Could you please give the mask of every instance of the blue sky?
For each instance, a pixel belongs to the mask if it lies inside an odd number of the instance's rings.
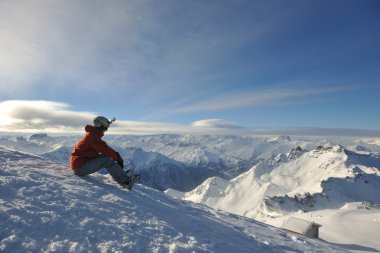
[[[380,129],[379,103],[380,85],[380,2],[376,0],[354,1],[346,0],[330,1],[159,1],[10,1],[0,1],[0,110],[4,122],[41,122],[37,126],[44,128],[42,122],[47,120],[42,112],[54,118],[64,115],[65,120],[56,120],[64,126],[82,117],[89,118],[94,115],[116,116],[120,121],[180,126],[192,125],[196,122],[251,128],[289,128],[296,127]],[[3,125],[2,130],[16,129],[16,124]],[[49,108],[39,108],[40,104]]]

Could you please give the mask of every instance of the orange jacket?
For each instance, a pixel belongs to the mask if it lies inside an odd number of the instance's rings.
[[[107,145],[107,143],[100,139],[103,135],[102,131],[90,125],[86,125],[85,129],[86,133],[78,142],[75,146],[71,154],[70,159],[70,167],[73,169],[77,169],[81,167],[88,161],[99,156],[104,155],[109,157],[115,160],[118,160],[119,156],[117,152]]]

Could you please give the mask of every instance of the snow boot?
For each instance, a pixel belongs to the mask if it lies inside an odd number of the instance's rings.
[[[123,183],[122,182],[121,186],[128,189],[129,190],[131,190],[136,181],[138,181],[140,177],[140,175],[136,174],[131,176],[128,176],[127,180]]]

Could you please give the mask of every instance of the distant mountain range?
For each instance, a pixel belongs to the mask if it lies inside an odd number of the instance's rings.
[[[182,191],[189,191],[201,184],[207,178],[215,176],[228,180],[234,178],[247,171],[252,167],[256,166],[256,173],[262,173],[269,168],[268,163],[275,163],[288,158],[283,155],[297,149],[304,150],[311,149],[317,145],[326,145],[331,142],[324,140],[293,139],[288,136],[282,136],[263,138],[259,138],[247,136],[217,135],[162,135],[140,136],[110,135],[103,138],[107,143],[121,154],[128,169],[133,169],[142,175],[141,182],[151,187],[161,190],[165,190],[170,188]],[[64,164],[69,164],[69,157],[75,143],[81,136],[51,136],[41,133],[28,136],[4,137],[0,138],[0,145],[26,152],[39,155]],[[350,144],[356,152],[357,148],[362,152],[380,152],[380,148],[373,144],[351,141]]]

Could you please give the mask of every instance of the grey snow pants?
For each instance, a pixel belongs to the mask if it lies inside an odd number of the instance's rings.
[[[91,174],[98,171],[103,168],[106,168],[115,181],[120,184],[124,183],[127,179],[127,176],[124,171],[118,164],[118,163],[111,158],[110,158],[106,156],[102,156],[95,158],[86,162],[83,166],[79,168],[74,170],[74,174],[79,176],[83,176]]]

